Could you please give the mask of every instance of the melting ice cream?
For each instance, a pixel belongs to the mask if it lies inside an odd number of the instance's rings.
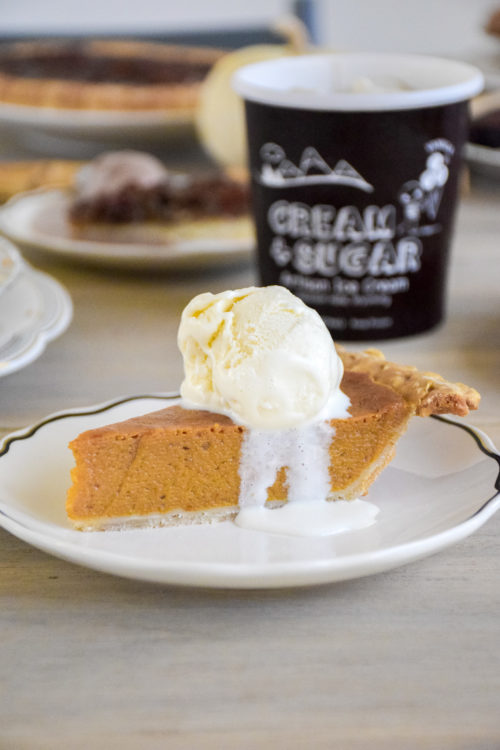
[[[236,421],[254,429],[281,429],[299,426],[316,419],[345,415],[346,401],[339,388],[343,372],[342,362],[337,354],[330,335],[320,316],[285,288],[278,286],[260,288],[253,287],[214,295],[209,293],[199,295],[190,302],[183,312],[178,336],[179,346],[184,356],[185,378],[181,388],[181,397],[200,407],[227,414]]]
[[[280,529],[295,533],[319,533],[312,503],[321,504],[323,534],[336,529],[335,515],[343,514],[342,529],[349,525],[345,518],[345,505],[352,506],[356,515],[356,529],[373,521],[373,505],[368,515],[361,513],[366,522],[360,521],[360,508],[345,502],[326,503],[330,491],[329,450],[334,432],[329,420],[349,417],[349,400],[340,389],[343,367],[328,330],[320,316],[285,288],[279,286],[253,287],[214,294],[207,293],[196,296],[183,311],[177,342],[184,358],[185,377],[180,392],[186,407],[206,409],[227,415],[245,427],[240,464],[240,512],[236,523],[251,527]],[[281,467],[287,467],[288,499],[284,513],[266,508],[267,490]],[[311,527],[304,523],[304,503],[308,503],[311,512],[306,515],[315,520]],[[325,524],[325,514],[331,522]]]

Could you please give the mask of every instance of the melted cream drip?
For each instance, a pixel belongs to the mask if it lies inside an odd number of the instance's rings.
[[[328,330],[318,314],[283,287],[268,286],[197,295],[184,309],[178,334],[178,343],[184,359],[185,377],[181,387],[182,403],[187,407],[207,409],[227,416],[244,427],[239,469],[240,479],[239,513],[235,522],[241,526],[298,535],[324,535],[371,525],[376,514],[374,507],[360,501],[331,502],[330,447],[334,435],[331,420],[349,418],[350,399],[340,391],[343,367]],[[282,468],[286,471],[287,502],[280,508],[271,508],[266,505],[268,491]]]
[[[367,528],[374,523],[379,510],[373,503],[357,499],[349,501],[338,500],[330,502],[323,500],[311,500],[295,502],[290,502],[279,508],[273,509],[262,507],[246,507],[241,509],[235,521],[241,527],[253,530],[297,536],[325,536]]]
[[[255,507],[264,507],[268,489],[274,482],[279,469],[287,466],[288,491],[288,503],[303,501],[309,497],[324,500],[329,494],[329,446],[335,432],[328,422],[322,421],[305,427],[282,430],[263,431],[247,428],[243,440],[240,464],[240,508]]]
[[[319,418],[303,426],[284,430],[258,430],[247,427],[244,434],[240,464],[240,511],[236,519],[237,525],[249,529],[303,536],[323,536],[367,527],[373,523],[378,510],[374,505],[361,500],[329,502],[330,486],[330,461],[329,448],[335,432],[328,419],[348,418],[349,399],[339,390],[328,404]],[[287,503],[279,508],[267,508],[266,501],[268,488],[273,484],[280,467],[287,467]]]

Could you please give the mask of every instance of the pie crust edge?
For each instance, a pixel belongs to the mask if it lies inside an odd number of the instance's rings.
[[[415,366],[401,365],[388,361],[380,350],[372,348],[361,351],[348,351],[342,345],[336,344],[337,351],[343,362],[345,369],[368,374],[374,382],[384,385],[399,393],[410,407],[412,414],[423,417],[435,414],[451,414],[465,417],[470,411],[478,408],[480,401],[480,394],[473,388],[462,383],[453,383],[446,380],[438,373],[419,371]]]

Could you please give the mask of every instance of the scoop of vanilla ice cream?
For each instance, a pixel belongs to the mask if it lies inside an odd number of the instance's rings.
[[[182,398],[196,406],[228,414],[236,421],[256,429],[281,429],[299,426],[318,417],[338,390],[343,372],[343,367],[328,330],[318,313],[307,306],[283,286],[253,287],[214,294],[206,293],[196,296],[183,311],[178,334],[178,344],[184,358],[185,378],[181,387]]]

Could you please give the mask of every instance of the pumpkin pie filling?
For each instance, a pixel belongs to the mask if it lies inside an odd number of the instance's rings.
[[[212,512],[220,520],[234,517],[238,511],[241,478],[239,468],[245,428],[225,416],[207,411],[173,406],[142,416],[82,433],[70,444],[77,462],[72,474],[73,485],[68,494],[67,513],[78,528],[112,528],[130,525],[156,525],[197,522],[210,519]],[[345,372],[341,387],[350,400],[350,418],[331,421],[334,433],[329,450],[330,499],[352,499],[366,493],[368,486],[392,457],[396,441],[404,431],[410,415],[410,409],[401,397],[386,387],[377,385],[365,374]],[[280,468],[267,492],[267,503],[274,505],[287,502],[287,468]]]

